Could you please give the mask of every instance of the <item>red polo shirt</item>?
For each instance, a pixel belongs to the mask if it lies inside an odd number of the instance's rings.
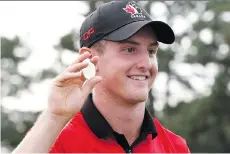
[[[144,118],[139,137],[136,139],[132,145],[129,145],[123,134],[120,134],[114,131],[108,123],[100,113],[95,106],[92,100],[92,95],[90,94],[82,109],[68,124],[62,131],[56,140],[50,152],[63,153],[73,153],[71,152],[80,153],[117,153],[168,153],[189,153],[189,149],[184,139],[168,130],[162,126],[156,118],[152,118],[146,108]]]

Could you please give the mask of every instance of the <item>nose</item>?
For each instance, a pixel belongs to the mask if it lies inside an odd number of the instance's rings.
[[[153,64],[153,63],[150,57],[149,56],[148,52],[145,52],[145,53],[139,56],[139,60],[137,64],[137,68],[143,70],[150,70]]]

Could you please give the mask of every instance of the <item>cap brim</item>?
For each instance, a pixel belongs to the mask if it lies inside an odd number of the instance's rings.
[[[132,36],[133,35],[143,27],[147,25],[150,25],[154,30],[158,41],[167,44],[172,44],[175,40],[175,36],[173,31],[169,25],[163,22],[159,21],[136,21],[138,22],[133,22],[122,27],[112,32],[104,37],[103,39],[107,40],[116,41],[120,41],[125,40]]]

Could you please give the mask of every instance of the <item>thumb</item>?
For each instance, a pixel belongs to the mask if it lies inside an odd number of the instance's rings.
[[[82,90],[84,94],[88,95],[97,83],[99,83],[102,79],[102,77],[98,76],[96,76],[91,79],[85,82],[86,83],[82,86]]]

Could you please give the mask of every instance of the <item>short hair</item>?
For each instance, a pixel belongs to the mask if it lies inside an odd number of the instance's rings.
[[[91,46],[90,48],[92,48],[96,50],[99,54],[103,53],[106,43],[106,40],[102,40],[98,41]]]

